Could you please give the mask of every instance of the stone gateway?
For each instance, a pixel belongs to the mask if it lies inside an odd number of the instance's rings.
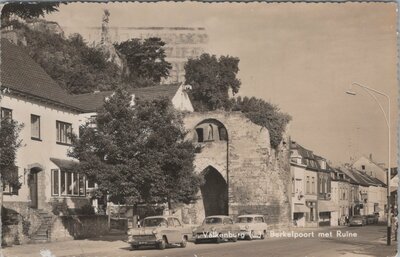
[[[195,160],[195,168],[197,173],[203,176],[204,182],[199,193],[199,199],[196,203],[183,207],[182,212],[183,221],[194,223],[201,223],[205,216],[214,215],[229,215],[235,217],[239,215],[256,213],[264,215],[268,224],[272,227],[287,227],[290,222],[289,186],[287,182],[290,178],[289,163],[289,151],[285,139],[277,149],[271,149],[269,134],[267,129],[253,123],[240,112],[232,112],[214,111],[216,112],[192,113],[185,114],[184,122],[185,126],[188,131],[187,140],[191,140],[196,143],[198,149]]]

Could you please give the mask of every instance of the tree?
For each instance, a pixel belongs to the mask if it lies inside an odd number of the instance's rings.
[[[6,24],[9,19],[11,15],[16,15],[23,19],[29,19],[42,17],[46,14],[53,12],[57,12],[60,4],[59,2],[42,2],[38,3],[20,2],[16,2],[10,3],[5,4],[1,11],[1,15],[2,25],[8,25]]]
[[[287,125],[291,120],[291,116],[285,113],[281,112],[279,108],[275,105],[270,104],[264,100],[253,97],[250,98],[246,97],[243,98],[239,97],[232,100],[232,111],[240,111],[244,113],[252,122],[268,129],[270,136],[270,143],[273,148],[277,148],[283,138],[284,133]]]
[[[115,48],[122,54],[125,56],[130,73],[127,79],[127,82],[134,82],[138,80],[148,80],[155,83],[160,83],[161,79],[169,77],[169,71],[173,66],[165,60],[166,56],[164,48],[165,44],[160,38],[151,37],[143,40],[137,39],[132,39],[119,43],[115,44]],[[147,83],[138,83],[141,85]]]
[[[227,56],[222,56],[218,58],[214,55],[211,55],[206,53],[195,59],[189,59],[185,66],[185,76],[186,84],[192,85],[192,89],[189,93],[189,95],[196,111],[210,111],[218,109],[227,109],[230,102],[229,99],[229,89],[234,94],[238,93],[241,83],[236,77],[239,70],[239,58]]]
[[[181,117],[172,107],[168,98],[150,101],[138,101],[132,106],[131,97],[125,90],[118,88],[113,95],[105,103],[103,109],[99,111],[96,121],[96,128],[85,126],[81,129],[80,139],[75,139],[73,149],[70,155],[79,160],[78,169],[98,184],[98,189],[102,195],[109,194],[111,201],[135,205],[141,203],[188,203],[195,200],[201,181],[200,177],[194,173],[194,147],[192,143],[184,140],[185,134]]]
[[[61,35],[53,33],[49,31],[45,32],[33,30],[22,24],[19,23],[14,26],[21,30],[26,37],[27,45],[26,47],[29,54],[58,84],[69,92],[74,94],[87,93],[97,90],[111,90],[121,83],[121,73],[116,64],[109,62],[101,50],[93,47],[89,47],[80,34],[72,34],[69,38],[65,38]]]
[[[1,117],[0,124],[0,200],[1,198],[0,215],[1,213],[1,208],[3,201],[3,186],[8,185],[14,189],[14,190],[18,190],[21,186],[19,179],[18,173],[16,169],[15,162],[17,149],[21,146],[21,142],[18,138],[23,125],[16,122],[9,117]],[[1,98],[2,91],[0,91],[0,102]]]

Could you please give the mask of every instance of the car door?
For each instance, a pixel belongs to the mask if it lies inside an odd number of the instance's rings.
[[[177,218],[171,218],[173,217],[169,218],[168,219],[168,233],[167,238],[169,243],[179,243],[182,241],[182,237],[180,229],[180,222],[178,226],[175,220]]]
[[[225,218],[223,219],[224,229],[223,228],[224,232],[225,233],[230,234],[228,233],[235,234],[237,233],[236,229],[235,229],[233,224],[233,220],[229,218]]]

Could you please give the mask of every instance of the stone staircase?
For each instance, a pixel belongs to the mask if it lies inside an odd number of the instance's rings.
[[[44,210],[39,209],[37,212],[41,222],[41,224],[38,229],[31,237],[31,243],[41,243],[50,242],[51,236],[51,232],[53,221],[53,215],[48,212]]]

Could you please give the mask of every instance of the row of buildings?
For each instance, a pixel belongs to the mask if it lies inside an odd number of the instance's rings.
[[[303,227],[332,226],[345,225],[346,219],[356,215],[377,215],[380,221],[386,221],[387,191],[386,181],[387,177],[387,172],[381,165],[374,162],[372,158],[360,157],[355,163],[336,166],[331,165],[328,160],[313,153],[296,142],[292,142],[290,147],[291,151],[290,163],[291,169],[292,195],[291,200],[292,219],[295,226]]]

